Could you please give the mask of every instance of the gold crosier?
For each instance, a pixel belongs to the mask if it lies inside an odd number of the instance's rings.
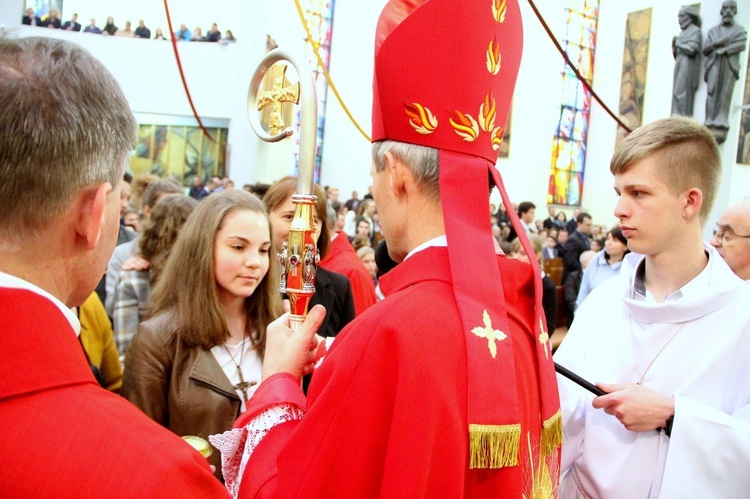
[[[277,142],[293,135],[293,130],[283,123],[282,106],[300,102],[300,145],[298,169],[297,192],[291,197],[295,207],[294,217],[290,225],[288,241],[283,243],[282,250],[278,255],[281,266],[281,291],[286,293],[290,300],[291,325],[294,330],[304,321],[313,294],[319,257],[316,243],[313,236],[316,230],[313,213],[317,199],[313,192],[317,126],[317,103],[314,79],[309,65],[278,48],[271,51],[262,59],[251,80],[248,95],[248,114],[252,128],[261,139],[267,142]],[[297,72],[299,83],[294,85],[286,85],[286,64],[290,64]],[[260,120],[260,110],[270,107],[271,113],[265,128]],[[261,91],[261,85],[268,71],[272,80],[271,89]]]

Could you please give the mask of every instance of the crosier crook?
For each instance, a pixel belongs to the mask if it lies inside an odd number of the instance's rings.
[[[315,269],[320,259],[314,237],[316,229],[313,214],[317,197],[313,193],[317,123],[317,105],[315,83],[309,66],[279,48],[271,51],[262,59],[251,80],[248,95],[248,115],[252,128],[261,139],[267,142],[277,142],[291,136],[293,132],[292,128],[274,125],[269,134],[260,122],[259,109],[270,105],[279,107],[272,110],[272,114],[277,117],[281,116],[280,107],[286,103],[300,103],[300,144],[297,186],[297,191],[292,197],[296,212],[289,228],[289,238],[278,255],[282,266],[281,291],[286,293],[290,302],[290,322],[292,329],[296,330],[306,317],[310,301],[315,291]],[[299,81],[296,101],[288,96],[294,93],[293,86],[285,86],[282,73],[281,80],[269,91],[259,89],[264,77],[273,65],[282,62],[289,63],[296,69]],[[284,92],[286,95],[274,95],[275,91]],[[258,100],[259,94],[263,103]]]

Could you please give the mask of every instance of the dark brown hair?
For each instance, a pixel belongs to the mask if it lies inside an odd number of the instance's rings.
[[[627,238],[623,235],[622,230],[619,226],[614,226],[607,234],[607,236],[611,234],[613,238],[625,245],[626,249],[623,255],[627,255],[630,251],[628,247],[628,243]],[[606,260],[609,261],[610,255],[605,251],[604,254]]]

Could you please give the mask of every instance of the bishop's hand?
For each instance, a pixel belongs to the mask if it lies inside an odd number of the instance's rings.
[[[594,408],[603,409],[606,413],[615,417],[630,431],[641,432],[656,430],[665,427],[668,418],[674,414],[674,400],[672,396],[664,395],[644,386],[635,384],[624,384],[620,385],[597,383],[597,386],[609,393],[594,398],[592,404]]]
[[[286,313],[267,327],[265,354],[263,362],[262,375],[263,380],[275,374],[284,372],[289,373],[299,379],[304,375],[312,371],[316,362],[320,338],[315,334],[322,323],[326,312],[322,305],[317,305],[311,309],[303,323],[295,331],[291,329],[289,320],[290,314]]]

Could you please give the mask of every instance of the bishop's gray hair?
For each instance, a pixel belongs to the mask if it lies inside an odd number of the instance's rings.
[[[426,195],[436,201],[440,201],[439,186],[439,151],[434,148],[388,140],[372,143],[372,157],[376,173],[381,173],[385,168],[384,154],[389,151],[396,158],[405,163],[413,174],[418,184]]]

